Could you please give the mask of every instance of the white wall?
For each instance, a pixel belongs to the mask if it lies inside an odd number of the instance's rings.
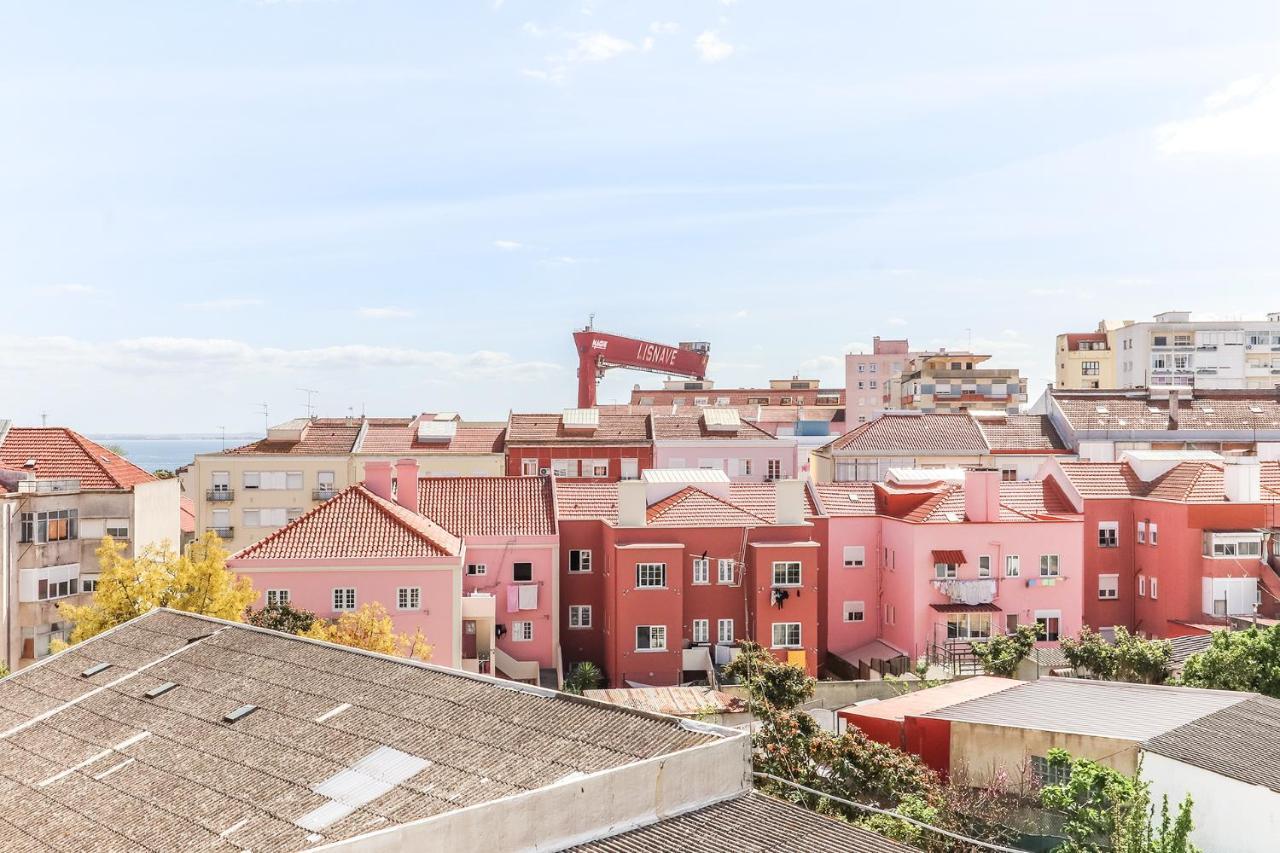
[[[149,545],[159,545],[166,542],[176,551],[180,546],[181,534],[180,503],[180,482],[175,478],[138,484],[134,487],[133,514],[131,533],[135,554]]]
[[[1169,795],[1171,813],[1189,792],[1193,800],[1192,816],[1194,825],[1192,841],[1207,853],[1226,851],[1233,853],[1270,853],[1280,846],[1280,795],[1266,788],[1248,784],[1159,755],[1143,751],[1141,775],[1150,782],[1153,801],[1158,810],[1160,798]]]

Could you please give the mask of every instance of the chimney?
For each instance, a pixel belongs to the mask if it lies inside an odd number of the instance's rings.
[[[364,470],[364,485],[374,494],[387,500],[393,500],[391,485],[392,479],[392,466],[390,462],[384,461],[370,461],[365,463]]]
[[[418,512],[418,489],[419,467],[417,461],[408,457],[395,461],[395,472],[397,487],[396,501],[402,506],[413,512]]]
[[[804,523],[805,517],[805,485],[803,480],[795,479],[775,480],[776,520],[777,525],[800,525]]]
[[[966,519],[970,522],[993,522],[999,519],[1000,486],[1001,476],[998,470],[986,468],[966,469],[964,482]]]
[[[1171,429],[1177,429],[1179,425],[1180,404],[1179,391],[1177,388],[1170,388],[1168,395],[1168,410]]]
[[[1224,458],[1224,490],[1227,501],[1234,503],[1257,503],[1261,501],[1260,494],[1261,487],[1260,476],[1261,471],[1259,458],[1255,456],[1242,456]]]
[[[647,516],[646,483],[641,480],[632,480],[618,482],[618,527],[646,527]]]

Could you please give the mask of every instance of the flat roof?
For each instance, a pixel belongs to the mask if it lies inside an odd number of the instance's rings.
[[[568,777],[614,769],[722,739],[717,729],[538,688],[199,616],[158,609],[0,680],[0,763],[6,776],[0,795],[8,828],[4,844],[29,849],[223,849],[293,851],[351,838],[552,785]]]
[[[859,716],[884,719],[903,720],[907,716],[921,716],[963,702],[1013,688],[1025,683],[1018,680],[985,675],[955,681],[935,687],[911,692],[878,702],[846,706],[838,711]]]

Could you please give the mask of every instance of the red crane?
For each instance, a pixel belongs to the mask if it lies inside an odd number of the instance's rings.
[[[595,331],[590,325],[572,334],[579,354],[578,385],[578,408],[590,408],[596,405],[597,385],[607,369],[620,367],[698,379],[705,378],[709,358],[710,344],[705,342],[683,342],[674,347]]]

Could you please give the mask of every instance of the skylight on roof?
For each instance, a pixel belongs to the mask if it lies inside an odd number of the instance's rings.
[[[1206,406],[1201,409],[1202,413],[1207,414],[1214,414],[1215,412],[1213,408],[1208,406]]]
[[[91,677],[107,669],[112,665],[108,662],[99,662],[82,671],[81,676],[86,678]]]
[[[1109,412],[1108,408],[1103,405],[1099,405],[1095,407],[1097,414],[1108,414]]]
[[[1154,414],[1160,414],[1161,410],[1156,407],[1152,406],[1147,406],[1149,413]]]
[[[1251,405],[1249,408],[1253,414],[1263,414],[1263,409],[1259,406],[1255,405]]]
[[[241,706],[230,712],[223,717],[223,721],[229,723],[234,723],[247,716],[256,710],[258,706],[251,704],[247,704]]]

